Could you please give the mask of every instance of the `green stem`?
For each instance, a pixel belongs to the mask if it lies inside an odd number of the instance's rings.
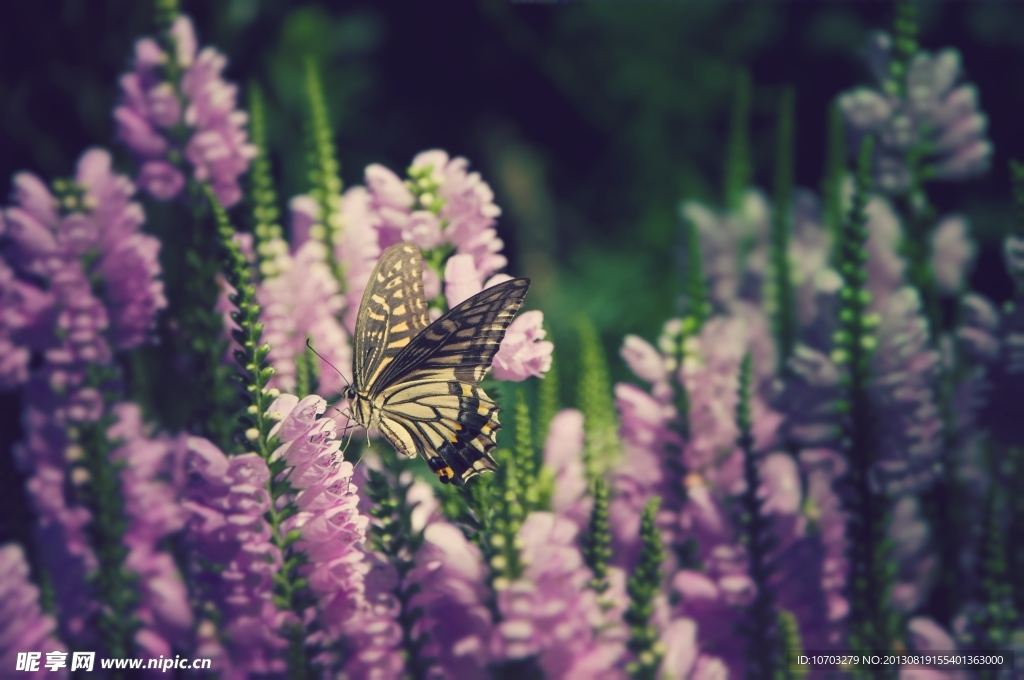
[[[70,445],[79,447],[84,455],[72,468],[69,477],[76,486],[75,491],[92,516],[86,530],[98,562],[97,568],[89,578],[101,605],[94,623],[105,652],[112,657],[130,657],[136,649],[135,634],[141,625],[134,612],[138,603],[137,576],[124,567],[129,551],[123,542],[129,523],[125,510],[120,476],[125,464],[110,461],[110,455],[122,442],[108,440],[107,431],[116,421],[116,417],[108,411],[96,422],[69,429]],[[89,370],[88,384],[100,390],[117,380],[117,371],[113,368],[92,366]],[[104,389],[105,403],[112,403],[117,394]]]
[[[397,618],[403,632],[402,645],[406,658],[406,669],[409,679],[420,680],[427,678],[433,661],[423,654],[428,638],[424,633],[416,634],[416,625],[422,615],[422,611],[411,604],[413,598],[419,591],[419,586],[407,582],[408,575],[415,566],[415,558],[423,542],[423,531],[413,531],[411,520],[412,513],[416,505],[408,502],[408,492],[414,482],[401,482],[401,473],[409,466],[393,457],[389,457],[382,472],[370,471],[366,491],[376,505],[369,511],[374,519],[370,532],[371,543],[375,549],[385,555],[397,572],[397,582],[392,592],[399,604],[399,614]]]
[[[789,250],[792,227],[793,198],[794,120],[794,89],[788,86],[783,93],[779,110],[776,158],[775,185],[775,204],[773,212],[771,239],[772,271],[775,297],[775,326],[780,368],[784,373],[794,349],[798,332],[794,294],[789,257]]]
[[[264,104],[262,90],[254,81],[249,88],[250,135],[257,152],[250,172],[251,192],[256,253],[259,259],[259,271],[264,277],[271,276],[277,273],[274,267],[274,261],[282,244],[283,232],[279,222],[280,217],[267,144],[267,136]]]
[[[593,504],[587,530],[583,538],[583,552],[585,562],[592,572],[594,576],[587,586],[602,595],[610,585],[607,579],[609,561],[612,555],[611,544],[611,536],[609,520],[609,491],[606,483],[602,478],[598,478],[593,484]]]
[[[840,330],[836,332],[833,359],[846,369],[842,382],[843,398],[839,405],[849,470],[838,490],[848,513],[847,530],[851,570],[848,580],[848,597],[851,607],[849,622],[849,649],[892,650],[897,642],[896,618],[887,605],[894,567],[889,563],[889,547],[886,535],[888,499],[872,490],[870,480],[876,451],[874,421],[869,395],[871,354],[874,348],[873,324],[866,310],[871,297],[866,289],[866,206],[869,196],[873,139],[867,136],[861,146],[853,207],[840,238],[839,269],[845,283],[840,291]],[[874,675],[878,678],[896,677],[889,669],[879,669]]]
[[[655,523],[661,499],[655,496],[646,504],[641,517],[640,536],[642,547],[637,566],[627,583],[627,591],[631,600],[623,617],[630,629],[630,637],[627,646],[634,658],[627,666],[627,672],[636,680],[655,680],[664,652],[660,642],[658,627],[650,621],[654,612],[654,601],[661,589],[662,565],[666,557],[660,532]]]
[[[747,610],[748,620],[743,628],[748,638],[746,677],[750,680],[773,680],[776,673],[782,665],[776,657],[778,646],[778,634],[774,592],[770,580],[773,570],[769,555],[775,544],[768,517],[763,512],[764,499],[759,496],[761,484],[752,432],[751,393],[752,371],[749,353],[742,362],[740,376],[740,392],[737,410],[738,446],[743,453],[745,489],[741,497],[743,512],[743,528],[748,558],[750,576],[756,587],[756,595]]]
[[[344,272],[335,251],[341,227],[341,195],[342,187],[332,131],[321,78],[315,60],[311,57],[306,58],[306,84],[309,109],[309,118],[307,126],[309,169],[309,178],[312,186],[311,192],[319,207],[319,221],[323,231],[321,240],[327,247],[327,263],[343,291],[345,284]]]
[[[753,174],[749,134],[751,93],[751,80],[748,72],[744,69],[738,69],[735,79],[735,91],[730,123],[730,131],[728,140],[726,169],[724,183],[725,210],[735,210],[740,208]]]

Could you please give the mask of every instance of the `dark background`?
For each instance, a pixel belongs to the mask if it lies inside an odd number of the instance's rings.
[[[514,273],[535,279],[528,304],[545,310],[557,344],[567,402],[573,392],[573,319],[579,312],[592,317],[610,354],[613,379],[627,377],[616,352],[626,332],[652,337],[673,310],[680,275],[674,269],[678,202],[687,197],[719,202],[734,70],[745,65],[754,77],[753,132],[757,186],[771,187],[774,116],[781,87],[792,83],[797,91],[797,183],[817,190],[822,173],[827,107],[838,92],[870,81],[858,54],[870,30],[890,28],[893,6],[889,2],[786,1],[582,2],[570,4],[510,4],[501,1],[381,2],[183,1],[196,22],[200,45],[213,45],[229,56],[228,77],[243,87],[254,78],[267,90],[272,154],[283,200],[306,190],[302,128],[304,113],[303,59],[309,53],[321,61],[346,186],[362,182],[363,167],[375,161],[402,173],[417,152],[437,147],[467,158],[491,185],[504,212],[499,226]],[[131,166],[115,140],[111,111],[119,96],[117,78],[128,68],[135,39],[154,32],[149,3],[136,0],[6,2],[0,31],[0,178],[28,169],[47,179],[71,175],[78,155],[90,145],[110,146],[128,171]],[[968,80],[977,84],[995,148],[992,172],[977,180],[944,186],[933,195],[939,208],[965,212],[982,247],[973,278],[974,287],[998,301],[1008,298],[1011,284],[1000,263],[999,240],[1012,219],[1006,162],[1024,153],[1024,3],[992,2],[923,2],[921,45],[932,50],[952,46],[961,50]],[[0,476],[12,480],[8,448],[18,437],[18,395],[0,395]],[[20,523],[9,506],[3,512],[7,529]],[[164,208],[146,203],[154,216]]]

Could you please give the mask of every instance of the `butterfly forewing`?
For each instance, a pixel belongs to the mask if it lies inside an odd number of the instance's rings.
[[[384,252],[371,276],[363,296],[358,314],[354,338],[354,356],[355,388],[360,391],[375,383],[379,383],[378,376],[428,324],[427,305],[423,291],[423,259],[418,248],[414,244],[400,243],[389,248]]]
[[[498,407],[478,385],[491,364],[508,327],[522,303],[529,285],[529,279],[515,279],[489,288],[452,309],[412,339],[410,343],[376,371],[376,376],[366,389],[366,395],[379,415],[380,430],[398,450],[409,456],[422,455],[443,481],[453,481],[459,484],[482,471],[495,469],[496,465],[489,453],[496,445],[493,437],[501,427],[497,419]]]
[[[419,380],[449,380],[477,384],[483,378],[491,364],[508,327],[522,303],[529,286],[529,279],[519,278],[498,284],[481,292],[460,304],[431,324],[394,358],[380,373],[376,381],[369,386],[368,392],[374,396],[387,386]]]

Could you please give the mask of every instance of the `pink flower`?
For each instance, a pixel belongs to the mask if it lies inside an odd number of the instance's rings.
[[[14,673],[19,655],[28,652],[40,653],[38,670],[25,675],[17,674],[24,677],[68,678],[67,668],[46,668],[48,652],[68,652],[67,648],[55,635],[57,625],[52,616],[44,614],[39,603],[40,590],[29,580],[29,567],[22,549],[17,543],[0,546],[0,667],[9,673]]]
[[[592,677],[599,668],[607,678],[626,677],[615,669],[626,652],[621,638],[602,636],[601,631],[610,622],[602,610],[596,592],[585,587],[591,576],[576,545],[577,528],[570,520],[545,512],[534,512],[527,516],[518,535],[524,546],[521,552],[526,566],[521,577],[498,593],[498,606],[503,619],[496,629],[492,647],[498,659],[517,659],[535,655],[547,678],[566,678]]]
[[[550,369],[554,344],[542,339],[547,335],[542,326],[544,313],[535,310],[521,313],[511,324],[491,365],[496,379],[520,381],[532,376],[542,377],[544,373]]]
[[[263,341],[271,345],[270,360],[276,370],[270,385],[285,391],[293,391],[296,386],[296,359],[307,352],[306,339],[310,339],[314,348],[323,358],[315,358],[320,391],[329,395],[339,395],[350,378],[339,374],[335,369],[351,371],[351,351],[348,334],[337,318],[346,300],[339,292],[339,285],[326,263],[327,248],[317,240],[304,241],[294,254],[283,253],[276,258],[277,274],[264,279],[257,289],[257,300],[262,308],[262,320],[265,326]]]
[[[336,259],[342,266],[344,274],[344,293],[346,297],[346,307],[343,320],[345,327],[351,335],[355,330],[356,318],[365,288],[371,274],[382,251],[374,228],[370,193],[363,187],[352,187],[342,195],[341,212],[341,231],[335,247]]]
[[[369,278],[381,254],[381,247],[378,242],[378,232],[374,225],[374,218],[371,208],[371,196],[364,187],[352,187],[341,196],[339,211],[335,217],[334,252],[335,259],[341,270],[341,279],[334,284],[334,290],[344,296],[330,304],[335,308],[332,315],[338,318],[341,309],[341,320],[349,334],[354,333],[359,306]],[[304,249],[310,239],[324,244],[327,233],[320,214],[321,208],[313,197],[306,195],[294,196],[290,203],[291,221],[294,250],[296,254]],[[289,262],[281,261],[276,269],[283,271],[290,268]],[[286,247],[282,241],[280,257],[287,259]],[[326,252],[322,251],[326,264]],[[335,272],[327,272],[334,278]]]
[[[339,450],[341,442],[335,438],[336,426],[332,418],[320,418],[326,408],[326,401],[314,394],[300,401],[294,395],[282,395],[270,406],[269,413],[282,420],[271,432],[282,442],[271,458],[284,461],[287,466],[280,478],[289,482],[294,494],[292,501],[299,511],[282,524],[281,533],[297,531],[300,537],[293,549],[305,556],[305,564],[299,569],[317,600],[315,617],[323,632],[309,641],[326,648],[341,637],[365,634],[390,636],[389,632],[375,629],[379,624],[388,628],[394,617],[387,616],[392,605],[374,593],[367,593],[365,581],[369,566],[362,549],[370,519],[358,511],[358,488],[352,483],[353,465],[342,459]]]
[[[88,580],[99,564],[86,527],[94,517],[76,489],[92,481],[88,470],[78,461],[86,454],[77,434],[83,425],[97,424],[110,409],[102,392],[87,383],[90,370],[110,364],[115,350],[133,348],[147,341],[158,311],[165,306],[158,257],[159,241],[139,231],[144,218],[140,204],[133,202],[134,186],[128,179],[113,172],[109,152],[93,148],[82,155],[73,181],[55,183],[56,197],[38,178],[23,172],[14,178],[16,206],[4,210],[2,226],[13,247],[4,254],[14,257],[0,266],[0,292],[5,303],[0,322],[0,345],[11,344],[13,380],[25,381],[25,439],[16,449],[17,464],[28,478],[27,489],[39,521],[37,536],[40,560],[51,576],[65,634],[77,644],[94,644],[95,629],[88,624],[103,604],[97,601]],[[132,537],[135,546],[154,555],[161,532],[152,528]],[[145,470],[128,469],[125,473],[140,486],[152,482]],[[137,613],[145,626],[162,627],[163,623],[149,617],[144,603]],[[44,360],[32,372],[22,363],[30,351]],[[174,507],[173,493],[165,506]],[[131,496],[131,483],[123,490]]]
[[[566,409],[557,413],[551,421],[544,449],[544,463],[554,474],[554,492],[551,499],[551,510],[560,516],[570,519],[582,530],[587,524],[591,510],[592,500],[587,493],[587,478],[582,456],[584,445],[584,417],[581,411],[573,409]]]
[[[139,184],[157,200],[167,200],[179,194],[184,185],[184,177],[175,157],[184,157],[191,168],[191,175],[198,182],[209,184],[222,204],[229,207],[238,202],[242,196],[238,181],[256,154],[255,146],[249,144],[246,130],[247,114],[237,109],[237,87],[224,81],[221,75],[227,61],[218,51],[208,47],[199,51],[192,23],[188,17],[179,16],[168,31],[176,47],[175,59],[182,72],[179,83],[172,83],[164,79],[164,65],[170,58],[152,38],[143,38],[136,45],[134,71],[121,77],[122,103],[114,111],[120,138],[138,158],[141,164]],[[190,133],[182,146],[170,132],[181,125]]]
[[[152,160],[142,164],[137,180],[140,187],[158,200],[164,201],[172,199],[180,193],[184,187],[185,179],[179,170],[165,160]]]
[[[444,277],[446,297],[449,308],[453,308],[482,290],[480,280],[471,255],[453,255],[447,262]]]
[[[429,250],[446,245],[454,246],[456,255],[469,255],[476,272],[474,277],[469,274],[467,264],[461,264],[457,279],[466,284],[475,277],[478,286],[507,264],[507,259],[500,253],[504,243],[498,238],[494,225],[500,210],[493,202],[493,193],[477,173],[467,173],[468,161],[462,158],[451,159],[444,151],[434,150],[419,154],[409,168],[410,180],[404,182],[394,173],[380,165],[368,166],[365,175],[371,198],[370,209],[374,215],[381,250],[401,241],[415,242],[422,249]]]
[[[419,625],[430,637],[430,645],[424,652],[437,660],[437,665],[446,670],[452,678],[477,677],[486,674],[487,664],[491,661],[489,641],[493,633],[493,623],[488,607],[487,568],[477,547],[468,541],[456,526],[444,521],[430,521],[424,529],[424,542],[416,556],[417,565],[409,578],[419,586],[419,593],[412,598],[411,605],[422,608],[424,616]]]
[[[4,260],[0,259],[0,389],[11,388],[27,381],[29,376],[29,363],[33,346],[38,348],[48,335],[47,322],[54,303],[52,295],[25,281],[20,280]]]
[[[748,190],[739,208],[729,212],[717,212],[691,200],[683,204],[682,216],[691,222],[699,237],[701,259],[704,273],[707,278],[711,301],[719,308],[727,308],[735,299],[742,298],[759,303],[763,282],[767,274],[768,256],[768,240],[771,212],[770,206],[762,193],[755,190]],[[742,260],[737,255],[742,243],[750,252],[750,256]]]
[[[266,488],[271,473],[262,458],[252,453],[227,458],[214,444],[202,438],[189,437],[186,466],[191,478],[182,507],[189,514],[185,536],[196,555],[217,568],[207,569],[198,564],[194,568],[193,581],[204,584],[203,597],[220,614],[220,641],[214,643],[212,622],[204,621],[199,626],[201,644],[215,660],[219,670],[230,677],[244,677],[246,673],[282,673],[287,667],[282,654],[288,643],[277,634],[283,624],[293,622],[294,616],[277,610],[273,602],[273,577],[281,568],[283,560],[279,550],[271,541],[271,529],[263,517],[270,505],[270,495]]]
[[[182,529],[186,521],[186,514],[179,501],[185,483],[183,466],[187,443],[183,437],[150,439],[144,435],[141,410],[136,404],[120,403],[112,407],[119,421],[107,431],[109,439],[123,443],[111,453],[111,459],[125,464],[121,474],[121,491],[125,498],[125,511],[129,524],[123,540],[130,550],[125,566],[138,575],[142,600],[136,613],[144,626],[139,634],[146,636],[150,644],[169,651],[172,646],[186,643],[194,622],[185,583],[170,554],[159,550],[160,543]]]
[[[71,322],[70,310],[103,303],[107,309],[90,320],[79,317],[77,321],[96,329],[108,322],[111,329],[109,340],[116,349],[128,349],[141,345],[149,339],[158,312],[166,306],[159,260],[160,241],[140,232],[145,216],[140,205],[133,201],[134,187],[128,178],[113,173],[109,152],[101,149],[89,149],[79,160],[75,183],[83,192],[81,199],[66,196],[64,215],[46,207],[58,202],[39,179],[24,172],[15,177],[16,194],[28,202],[6,210],[4,215],[7,234],[15,244],[13,263],[17,271],[51,280],[50,295],[30,292],[10,279],[11,294],[16,294],[23,314],[44,304],[44,299],[55,296],[64,301],[66,314],[58,323]],[[104,282],[102,299],[94,297],[90,283],[80,277],[100,279]],[[71,341],[77,345],[86,336],[77,334]],[[35,342],[45,343],[47,338],[40,336]],[[96,356],[105,352],[96,348]]]
[[[963,288],[968,268],[975,254],[975,247],[968,234],[968,225],[965,219],[959,216],[950,216],[942,220],[935,228],[930,236],[931,254],[931,269],[938,288],[941,292],[948,294],[956,294]]]
[[[986,139],[987,117],[978,110],[977,90],[971,85],[957,85],[961,70],[960,54],[949,48],[936,54],[917,52],[909,64],[904,81],[899,83],[887,82],[891,77],[888,65],[892,58],[892,37],[879,32],[872,37],[869,56],[882,89],[858,88],[840,96],[839,103],[856,143],[866,134],[872,134],[881,140],[876,151],[875,170],[877,180],[883,191],[894,192],[905,190],[911,183],[910,169],[907,164],[908,152],[922,146],[930,151],[925,159],[932,174],[940,179],[957,179],[977,174],[987,169],[992,153],[992,144]],[[901,95],[891,94],[894,85],[902,89]]]

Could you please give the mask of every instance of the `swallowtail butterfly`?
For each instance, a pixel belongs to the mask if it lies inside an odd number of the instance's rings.
[[[397,450],[410,458],[420,454],[443,483],[463,484],[468,478],[497,467],[490,453],[496,446],[494,436],[500,428],[497,406],[479,386],[528,290],[530,279],[520,278],[500,283],[478,293],[428,325],[428,306],[423,293],[423,258],[417,246],[401,242],[385,250],[368,282],[358,313],[354,339],[354,382],[343,393],[350,403],[351,416],[363,427],[379,431]]]

